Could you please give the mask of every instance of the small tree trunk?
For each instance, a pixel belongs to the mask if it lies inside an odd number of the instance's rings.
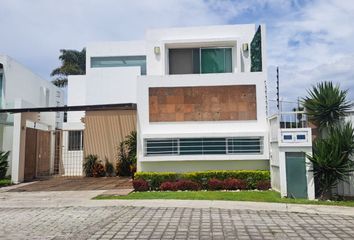
[[[321,192],[320,196],[320,200],[330,200],[332,196],[331,190],[329,189],[325,189]]]

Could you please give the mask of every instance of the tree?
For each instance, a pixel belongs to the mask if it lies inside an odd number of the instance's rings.
[[[325,129],[338,123],[341,118],[344,117],[347,111],[350,110],[351,106],[350,102],[346,100],[347,96],[347,90],[342,91],[338,85],[334,86],[332,82],[328,82],[324,81],[326,82],[319,83],[307,92],[309,96],[303,99],[303,106],[305,107],[308,119],[318,127],[320,131]]]
[[[331,189],[338,184],[339,181],[345,181],[350,172],[354,170],[354,164],[350,157],[354,152],[354,131],[352,125],[344,122],[343,118],[352,105],[347,100],[347,90],[341,90],[339,85],[334,86],[331,82],[324,82],[318,84],[308,91],[309,96],[303,99],[303,105],[310,121],[314,123],[319,129],[319,135],[315,140],[313,146],[313,156],[307,156],[312,163],[315,181],[316,192],[319,194],[321,199],[331,199]]]
[[[321,199],[331,199],[331,189],[337,185],[339,181],[346,181],[350,172],[354,171],[354,163],[350,158],[354,151],[354,131],[352,126],[349,122],[343,125],[345,126],[336,126],[330,129],[328,136],[324,139],[318,138],[313,145],[313,155],[307,158],[312,162],[316,186],[318,187],[317,192]]]
[[[85,74],[86,66],[86,49],[84,48],[80,51],[75,50],[61,49],[60,51],[61,55],[59,57],[59,61],[60,59],[62,65],[51,72],[51,77],[55,76],[56,78],[52,81],[54,85],[58,86],[59,87],[63,87],[67,86],[68,78],[67,80],[68,75],[83,75]]]

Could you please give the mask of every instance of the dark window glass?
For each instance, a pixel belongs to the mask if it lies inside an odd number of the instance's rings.
[[[174,155],[178,153],[178,144],[177,139],[158,139],[150,140],[150,139],[146,141],[146,152],[145,150],[146,155]]]
[[[283,138],[285,140],[292,140],[292,135],[284,135]]]
[[[301,135],[297,135],[297,139],[300,140],[305,140],[306,138],[307,137],[303,134],[299,134]]]
[[[261,151],[261,139],[259,138],[230,138],[232,139],[228,139],[228,153],[236,153],[240,154],[251,153],[260,153]]]
[[[83,131],[69,131],[68,134],[68,150],[71,151],[76,151],[83,150]]]
[[[169,74],[185,74],[208,73],[221,73],[232,72],[232,48],[188,48],[184,49],[169,49]]]
[[[148,155],[207,155],[214,154],[212,155],[221,154],[237,154],[262,153],[262,138],[256,138],[192,138],[170,139],[150,139],[146,140],[146,145],[145,154]]]
[[[204,73],[221,73],[232,72],[232,59],[231,48],[208,48],[204,49],[201,49],[201,72]]]

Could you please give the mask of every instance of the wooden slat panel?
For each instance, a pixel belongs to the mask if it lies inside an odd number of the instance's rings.
[[[30,128],[26,128],[26,135],[25,150],[25,154],[24,175],[24,179],[25,181],[29,181],[35,178],[36,174],[36,169],[37,149],[37,130]]]
[[[117,110],[115,111],[92,111],[86,112],[85,120],[84,141],[84,155],[86,156],[92,154],[98,155],[101,160],[104,160],[106,156],[109,161],[115,164],[118,156],[118,147],[120,143],[131,131],[136,130],[136,110]]]
[[[51,132],[47,131],[36,130],[38,131],[37,136],[37,157],[38,155],[37,162],[37,176],[49,176],[50,174],[50,142]]]

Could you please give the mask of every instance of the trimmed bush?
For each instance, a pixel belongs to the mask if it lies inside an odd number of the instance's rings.
[[[136,172],[134,176],[134,179],[141,179],[145,180],[149,182],[151,188],[155,190],[159,189],[160,185],[164,182],[170,181],[168,182],[174,182],[178,179],[180,179],[178,173],[170,172]]]
[[[214,179],[223,180],[231,178],[236,179],[242,180],[246,181],[248,188],[253,189],[257,188],[257,182],[264,180],[270,180],[270,172],[263,170],[234,170],[226,171],[216,170],[214,171],[210,171],[190,172],[186,173],[164,172],[139,172],[135,173],[135,179],[143,179],[149,182],[152,189],[159,189],[161,183],[168,181],[173,182],[181,179],[190,180],[199,184],[203,186],[207,184],[209,180]]]
[[[200,184],[197,183],[190,180],[180,180],[175,183],[176,185],[177,190],[181,190],[183,191],[187,190],[194,191],[200,190],[201,188]]]
[[[105,169],[103,165],[104,164],[99,163],[95,163],[95,165],[93,167],[92,172],[92,176],[95,177],[104,177],[106,174]]]
[[[149,187],[148,182],[142,179],[137,179],[139,180],[133,180],[133,186],[135,191],[148,191],[149,189]]]
[[[230,178],[225,180],[224,181],[224,189],[229,190],[243,190],[247,189],[247,182],[245,180]]]
[[[269,190],[271,188],[271,184],[269,180],[260,180],[262,181],[258,181],[256,187],[258,190]]]
[[[171,182],[167,181],[169,182],[163,182],[160,186],[160,190],[163,191],[176,191],[177,189],[177,187],[176,182]]]
[[[207,185],[207,189],[210,190],[220,190],[224,189],[224,182],[221,180],[214,178],[213,178],[209,180]]]

